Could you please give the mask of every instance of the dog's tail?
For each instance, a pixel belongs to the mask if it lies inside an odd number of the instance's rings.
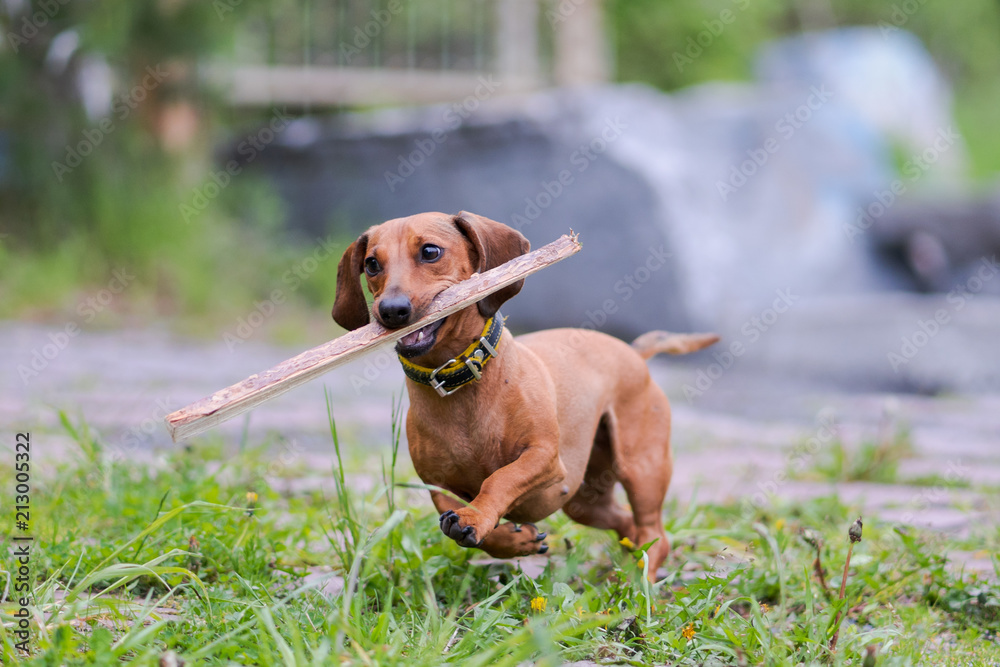
[[[719,335],[710,333],[680,334],[662,331],[652,331],[641,335],[630,344],[643,359],[649,359],[657,354],[662,353],[677,355],[686,354],[700,350],[713,344],[720,340]]]

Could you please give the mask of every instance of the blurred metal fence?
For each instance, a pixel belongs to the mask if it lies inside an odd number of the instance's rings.
[[[210,77],[225,87],[231,103],[238,106],[285,104],[309,106],[360,106],[378,104],[431,103],[459,99],[473,92],[486,75],[499,82],[499,94],[524,92],[550,85],[592,83],[607,80],[608,69],[600,0],[280,0],[259,5],[240,33],[230,62],[209,67]]]

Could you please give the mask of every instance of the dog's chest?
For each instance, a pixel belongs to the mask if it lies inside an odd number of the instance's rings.
[[[516,443],[507,441],[510,435],[504,424],[493,415],[489,415],[484,418],[470,418],[466,415],[446,420],[414,419],[410,416],[407,431],[411,459],[418,474],[425,483],[438,485],[459,492],[476,495],[483,481],[497,470],[516,460],[518,448]]]

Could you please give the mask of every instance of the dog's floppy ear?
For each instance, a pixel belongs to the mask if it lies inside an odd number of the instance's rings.
[[[473,263],[479,273],[496,267],[530,250],[530,243],[521,233],[506,225],[472,213],[462,211],[454,217],[454,221],[459,230],[469,239],[474,252]],[[520,280],[483,298],[477,305],[480,313],[485,317],[492,317],[504,302],[516,295],[521,290],[524,281]]]
[[[353,330],[370,323],[369,311],[362,287],[360,276],[367,251],[368,239],[367,234],[363,234],[345,250],[338,267],[336,295],[331,317],[346,330]]]

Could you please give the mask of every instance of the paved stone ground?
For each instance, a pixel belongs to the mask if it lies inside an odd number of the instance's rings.
[[[700,362],[669,359],[652,363],[653,375],[674,402],[675,477],[669,494],[683,503],[694,501],[768,502],[836,493],[846,501],[858,504],[864,513],[957,534],[998,529],[1000,513],[1000,394],[937,397],[848,393],[730,369],[701,395],[687,401],[683,387],[695,384]],[[37,465],[71,454],[72,444],[59,425],[58,409],[84,418],[112,451],[142,459],[158,449],[172,447],[161,419],[166,413],[302,351],[249,341],[230,351],[223,342],[182,340],[156,329],[78,334],[54,355],[51,336],[59,329],[0,322],[0,358],[6,371],[0,379],[0,422],[11,430],[33,429]],[[237,442],[246,426],[251,444],[278,433],[286,454],[302,458],[308,470],[329,471],[333,455],[326,419],[324,387],[329,391],[343,442],[381,448],[389,443],[391,400],[403,390],[403,376],[390,349],[385,348],[257,408],[246,421],[240,417],[215,430],[230,442]],[[789,468],[809,469],[824,456],[832,441],[822,426],[831,423],[848,449],[907,428],[914,454],[901,462],[897,482],[935,475],[960,482],[964,488],[855,482],[835,483],[785,478]],[[46,365],[24,382],[17,367],[30,367],[36,350]],[[821,450],[794,455],[793,448],[812,439]],[[979,569],[989,566],[988,558],[974,551],[967,560]],[[295,480],[296,487],[327,482],[326,476]]]

